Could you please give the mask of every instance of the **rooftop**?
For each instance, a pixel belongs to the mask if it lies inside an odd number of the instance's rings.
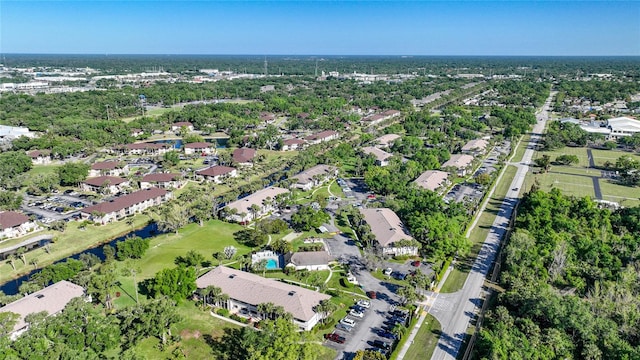
[[[101,161],[103,162],[98,162],[94,163],[91,167],[91,169],[96,170],[110,170],[123,167],[123,164],[118,161]]]
[[[304,321],[310,320],[315,314],[314,308],[323,300],[329,300],[330,296],[314,291],[281,282],[274,279],[267,279],[257,275],[222,266],[219,266],[195,280],[199,289],[212,285],[220,287],[223,293],[227,294],[231,298],[255,306],[261,303],[271,302],[277,306],[281,306],[295,318]]]
[[[189,143],[184,145],[185,148],[196,149],[204,149],[212,147],[215,147],[215,144],[204,142],[197,142],[193,143]]]
[[[321,176],[334,175],[337,168],[333,166],[327,165],[317,165],[313,167],[296,174],[293,178],[296,179],[298,184],[306,184],[312,181],[314,176]]]
[[[449,175],[447,172],[436,170],[428,170],[421,174],[414,182],[418,186],[428,190],[434,191],[442,185],[447,179]]]
[[[29,218],[24,214],[12,211],[5,211],[0,213],[0,230],[2,230],[18,226],[24,223],[29,222]]]
[[[370,227],[372,232],[381,246],[386,247],[397,241],[412,239],[412,238],[407,232],[404,225],[396,214],[391,209],[385,208],[365,208],[360,210],[365,220]]]
[[[84,183],[93,186],[99,187],[105,185],[118,185],[128,181],[128,180],[120,177],[110,176],[101,176],[97,177],[91,178],[85,180]]]
[[[324,265],[328,264],[329,260],[329,253],[326,251],[312,251],[308,252],[297,252],[292,254],[289,261],[293,264],[297,266],[305,266]]]
[[[481,139],[474,139],[476,140],[471,140],[466,143],[462,148],[462,151],[468,151],[479,150],[484,151],[489,144],[487,140]]]
[[[323,139],[328,137],[333,136],[338,134],[338,132],[331,130],[326,130],[321,132],[310,135],[306,137],[305,136],[305,140],[311,141]]]
[[[144,176],[141,180],[143,182],[165,182],[172,181],[180,179],[182,175],[178,173],[156,173],[152,174],[149,174]]]
[[[63,310],[66,305],[74,298],[83,296],[84,292],[83,288],[68,281],[62,280],[39,291],[35,292],[4,306],[0,308],[0,312],[11,312],[21,315],[14,327],[12,331],[17,331],[28,325],[24,319],[30,314],[46,311],[50,315],[56,314]]]
[[[391,144],[394,141],[401,137],[400,135],[394,134],[387,134],[377,138],[376,141],[382,146],[387,146]]]
[[[374,147],[365,147],[361,149],[365,154],[369,155],[373,155],[379,162],[383,162],[392,157],[394,155],[378,148]]]
[[[225,208],[230,209],[236,209],[239,214],[244,213],[248,213],[251,206],[255,204],[260,207],[264,206],[264,201],[268,198],[274,199],[278,195],[286,193],[290,193],[288,189],[276,187],[269,187],[258,191],[244,198],[235,201],[228,204]]]
[[[122,196],[110,201],[106,201],[92,206],[86,207],[79,211],[89,214],[93,213],[95,211],[99,213],[106,214],[122,210],[139,203],[162,196],[166,195],[168,191],[160,188],[153,187],[141,190]]]
[[[256,150],[254,149],[244,147],[234,150],[232,156],[234,162],[239,163],[244,163],[251,162],[255,156],[256,154]]]
[[[232,167],[230,167],[218,165],[219,166],[213,166],[202,170],[196,171],[196,174],[203,176],[211,176],[213,177],[222,175],[230,173],[236,169]]]
[[[442,165],[442,168],[450,167],[454,167],[459,169],[463,169],[468,167],[473,161],[473,156],[464,154],[454,154],[456,155],[451,155],[450,159]]]

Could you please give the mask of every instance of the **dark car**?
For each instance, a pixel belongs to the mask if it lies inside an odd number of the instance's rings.
[[[402,272],[394,272],[392,275],[395,279],[400,280],[405,280],[407,276],[407,274]]]
[[[325,338],[331,341],[342,344],[343,343],[346,341],[345,337],[338,335],[340,334],[335,333],[325,334]]]
[[[394,334],[390,332],[381,330],[376,334],[381,337],[393,340],[396,340],[397,338],[398,337]]]
[[[377,297],[377,293],[374,291],[368,291],[367,294],[368,297],[372,299],[376,299]]]
[[[421,261],[420,260],[416,260],[412,262],[411,261],[411,265],[415,267],[419,267],[421,265]]]
[[[381,340],[374,340],[373,342],[373,346],[377,348],[388,350],[390,349],[390,345],[387,343]]]

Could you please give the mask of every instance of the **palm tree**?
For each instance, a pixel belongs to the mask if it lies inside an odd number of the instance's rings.
[[[267,260],[265,259],[261,259],[261,260],[253,264],[253,267],[254,271],[262,271],[263,275],[262,273],[263,278],[265,275],[267,264]]]
[[[257,309],[258,313],[260,313],[262,319],[266,319],[270,318],[274,310],[275,306],[276,305],[270,302],[266,302],[268,303],[262,303],[258,304]]]
[[[322,323],[325,323],[326,320],[330,315],[332,313],[338,309],[338,306],[334,303],[327,299],[326,300],[322,300],[316,308],[317,312],[321,313],[322,317]]]
[[[23,261],[24,265],[28,265],[27,264],[25,255],[26,249],[22,247],[18,249],[17,250],[15,254],[18,257]]]

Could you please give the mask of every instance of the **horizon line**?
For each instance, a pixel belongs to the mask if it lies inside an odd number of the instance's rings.
[[[327,57],[398,57],[402,58],[421,57],[636,57],[640,58],[640,54],[636,55],[543,55],[537,55],[533,54],[523,55],[515,55],[503,54],[499,55],[493,54],[466,54],[462,55],[448,54],[431,55],[391,54],[259,54],[239,53],[235,54],[231,53],[221,53],[217,54],[209,53],[91,53],[76,53],[72,52],[68,53],[56,53],[16,52],[0,52],[1,56],[10,55],[80,55],[105,56],[199,56],[250,56],[263,57],[267,56],[282,57],[286,56]]]

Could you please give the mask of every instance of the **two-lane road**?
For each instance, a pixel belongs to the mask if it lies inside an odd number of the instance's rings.
[[[518,200],[520,191],[522,187],[531,162],[536,145],[540,140],[545,128],[550,104],[555,93],[551,93],[541,111],[536,115],[537,121],[533,129],[531,139],[525,152],[521,163],[515,164],[518,169],[489,233],[472,268],[462,289],[454,295],[438,297],[431,308],[435,310],[433,314],[441,323],[442,333],[436,349],[431,360],[456,360],[471,321],[475,318],[485,296],[483,288],[484,281],[495,259],[502,240],[506,232],[511,217]]]

